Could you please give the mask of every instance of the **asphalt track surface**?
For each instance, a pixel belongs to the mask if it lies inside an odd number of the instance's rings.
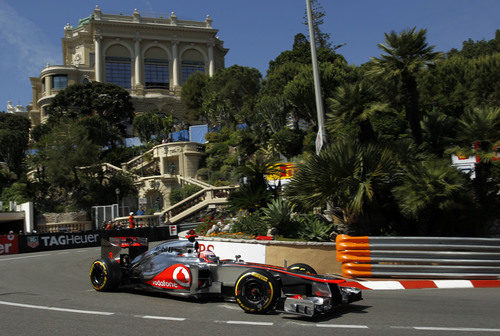
[[[99,254],[99,248],[82,249],[0,256],[0,335],[71,335],[191,335],[364,335],[500,335],[500,288],[391,290],[364,291],[364,301],[340,308],[333,314],[312,320],[281,314],[256,315],[246,314],[234,303],[219,301],[196,301],[174,298],[164,295],[137,291],[98,293],[91,288],[88,278],[89,265]]]

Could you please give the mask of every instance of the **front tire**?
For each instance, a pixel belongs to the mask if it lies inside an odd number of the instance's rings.
[[[272,274],[264,270],[248,270],[240,275],[236,282],[234,291],[236,301],[241,308],[247,313],[260,314],[265,313],[274,308],[277,300],[281,294],[281,287]]]
[[[119,286],[121,281],[121,272],[120,265],[117,261],[106,258],[102,258],[94,261],[91,266],[89,274],[92,287],[97,291],[112,291],[117,290]]]

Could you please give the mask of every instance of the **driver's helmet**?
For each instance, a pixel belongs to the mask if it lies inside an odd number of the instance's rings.
[[[216,256],[214,252],[207,250],[206,251],[200,252],[199,257],[201,259],[208,263],[212,263],[215,262]]]

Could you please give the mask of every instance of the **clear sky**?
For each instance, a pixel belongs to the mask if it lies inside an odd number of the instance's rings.
[[[203,21],[207,13],[211,16],[225,47],[230,49],[226,57],[226,67],[235,64],[257,68],[265,76],[269,61],[275,58],[280,52],[291,48],[294,35],[300,32],[308,35],[303,20],[306,0],[182,0],[178,1],[158,0],[43,0],[0,0],[0,110],[6,110],[7,101],[11,99],[14,104],[27,105],[32,100],[29,76],[37,77],[46,64],[62,64],[61,40],[66,23],[76,26],[79,19],[89,16],[98,3],[103,13],[131,15],[136,7],[144,17],[149,13],[169,15],[173,10],[179,19]],[[436,45],[436,50],[447,51],[452,48],[460,48],[463,41],[470,38],[477,40],[493,38],[495,30],[500,28],[500,0],[335,0],[319,0],[326,13],[322,30],[331,34],[333,44],[347,43],[338,52],[344,55],[349,63],[359,65],[380,54],[377,44],[384,41],[384,32],[399,31],[409,27],[426,28],[429,43]]]

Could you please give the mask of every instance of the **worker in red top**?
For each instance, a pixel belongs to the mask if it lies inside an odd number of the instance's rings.
[[[128,220],[129,222],[129,228],[133,229],[134,227],[135,229],[135,223],[133,215],[133,212],[131,212],[130,211]]]

